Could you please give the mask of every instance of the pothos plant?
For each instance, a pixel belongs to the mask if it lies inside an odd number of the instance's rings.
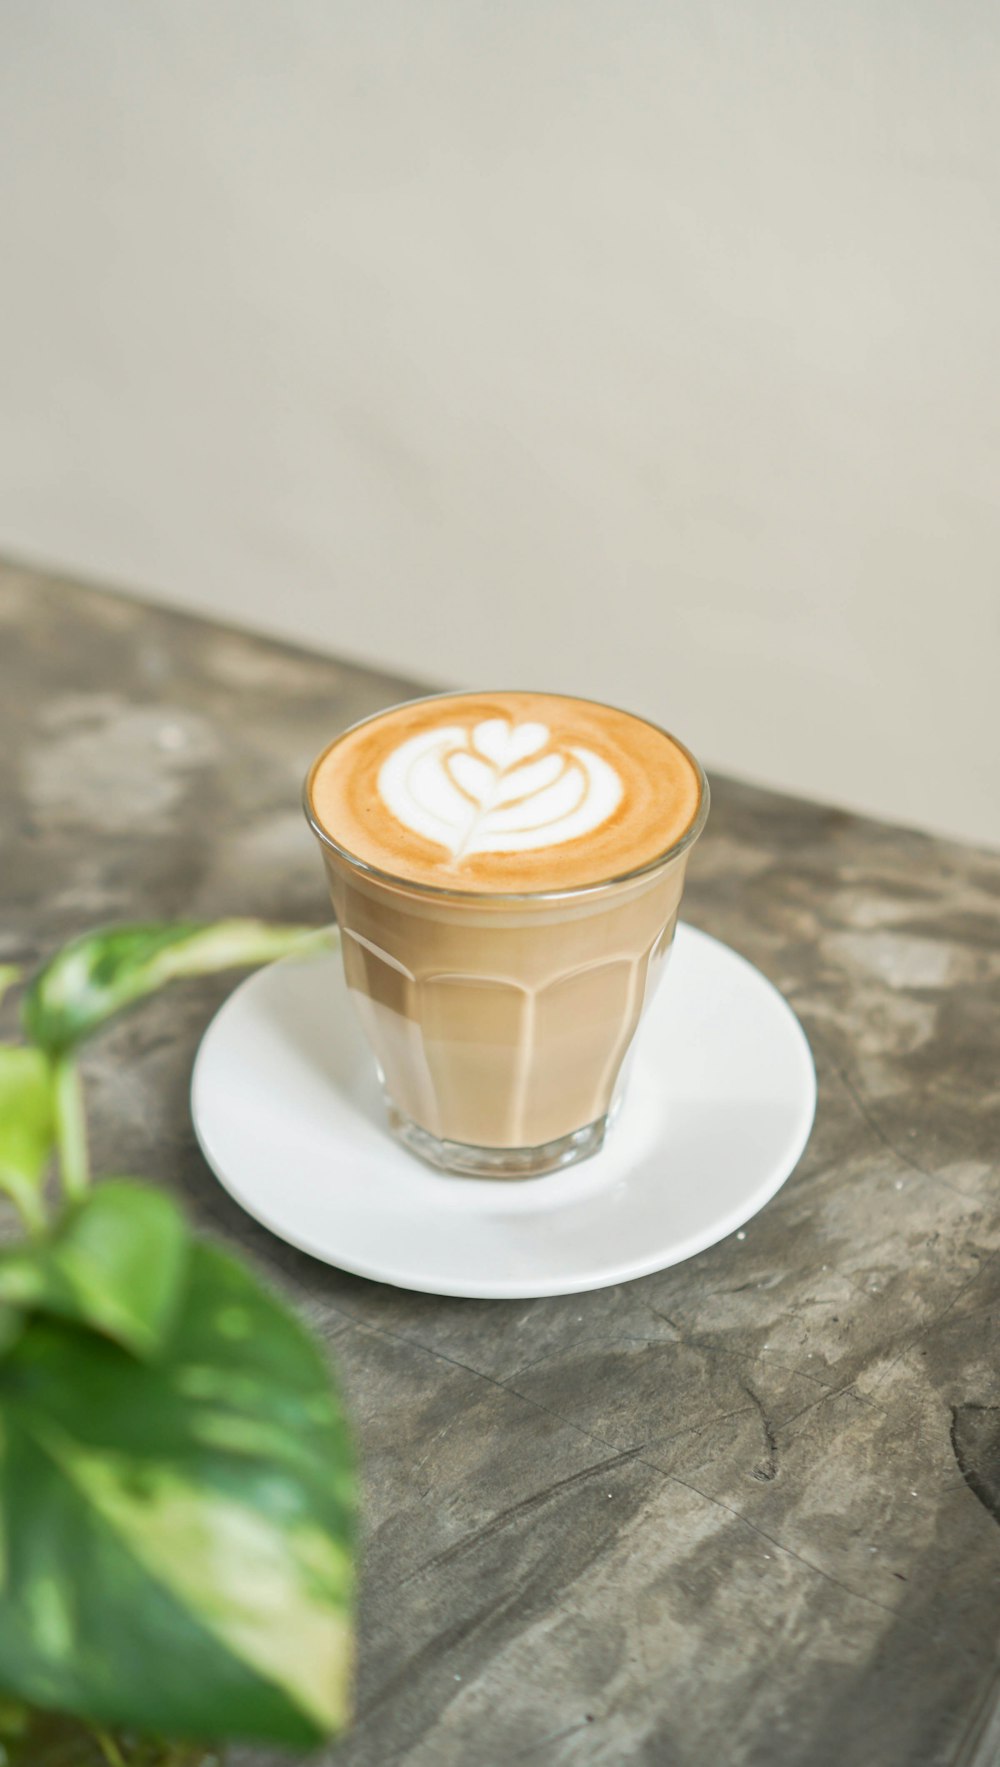
[[[235,921],[118,927],[77,939],[58,953],[27,985],[21,1013],[27,1042],[0,1045],[0,1188],[17,1208],[24,1234],[0,1253],[0,1763],[161,1767],[208,1758],[204,1749],[236,1738],[307,1747],[339,1731],[347,1719],[351,1681],[354,1476],[348,1433],[324,1354],[295,1318],[241,1263],[193,1235],[171,1197],[123,1176],[91,1182],[77,1051],[108,1019],[172,980],[280,957],[317,936],[305,929]],[[20,978],[0,968],[0,992]]]

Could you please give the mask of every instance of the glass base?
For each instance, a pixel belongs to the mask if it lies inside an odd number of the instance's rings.
[[[595,1121],[562,1137],[539,1146],[518,1148],[483,1147],[439,1139],[405,1116],[387,1099],[389,1125],[394,1135],[411,1152],[437,1169],[451,1174],[502,1180],[533,1178],[571,1166],[592,1156],[602,1147],[613,1112],[609,1112]]]

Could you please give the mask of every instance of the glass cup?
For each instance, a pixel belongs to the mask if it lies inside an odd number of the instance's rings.
[[[311,786],[328,744],[306,776],[305,812],[321,847],[339,928],[347,986],[378,1066],[393,1132],[413,1152],[445,1172],[492,1178],[532,1178],[575,1163],[598,1151],[622,1099],[627,1052],[661,975],[672,942],[688,856],[707,819],[710,792],[703,771],[682,744],[671,738],[695,766],[701,787],[695,820],[676,843],[639,868],[592,885],[516,894],[448,889],[394,876],[350,854],[317,822]]]

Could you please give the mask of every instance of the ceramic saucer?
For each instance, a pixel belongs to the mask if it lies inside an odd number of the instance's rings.
[[[250,976],[227,1000],[205,1031],[191,1082],[193,1119],[202,1151],[222,1184],[245,1210],[275,1234],[319,1259],[373,1280],[431,1293],[470,1298],[523,1298],[585,1291],[627,1281],[689,1258],[733,1232],[760,1210],[793,1171],[809,1137],[817,1100],[814,1067],[805,1034],[788,1004],[758,970],[719,940],[681,924],[661,987],[640,1030],[625,1104],[600,1153],[577,1166],[532,1180],[500,1181],[441,1175],[414,1158],[388,1134],[378,1080],[346,994],[339,953],[277,963]]]

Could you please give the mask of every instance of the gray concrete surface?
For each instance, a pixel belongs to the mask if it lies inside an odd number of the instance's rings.
[[[712,819],[691,867],[686,917],[741,949],[784,990],[805,1024],[818,1060],[821,1104],[813,1140],[792,1180],[747,1230],[680,1268],[596,1294],[526,1303],[473,1303],[398,1292],[322,1267],[243,1218],[206,1170],[189,1125],[186,1088],[197,1039],[232,979],[186,985],[111,1030],[88,1058],[97,1163],[173,1185],[207,1230],[244,1249],[325,1337],[340,1368],[364,1453],[365,1535],[358,1726],[335,1757],[339,1767],[506,1767],[520,1761],[554,1767],[986,1767],[997,1760],[994,1691],[1000,1633],[1000,1211],[995,1168],[1000,1124],[1000,858],[716,778]],[[214,626],[10,568],[0,573],[0,716],[4,729],[1,959],[35,960],[82,926],[111,919],[242,912],[323,920],[328,912],[318,863],[297,805],[303,767],[331,731],[405,691],[405,684]]]

